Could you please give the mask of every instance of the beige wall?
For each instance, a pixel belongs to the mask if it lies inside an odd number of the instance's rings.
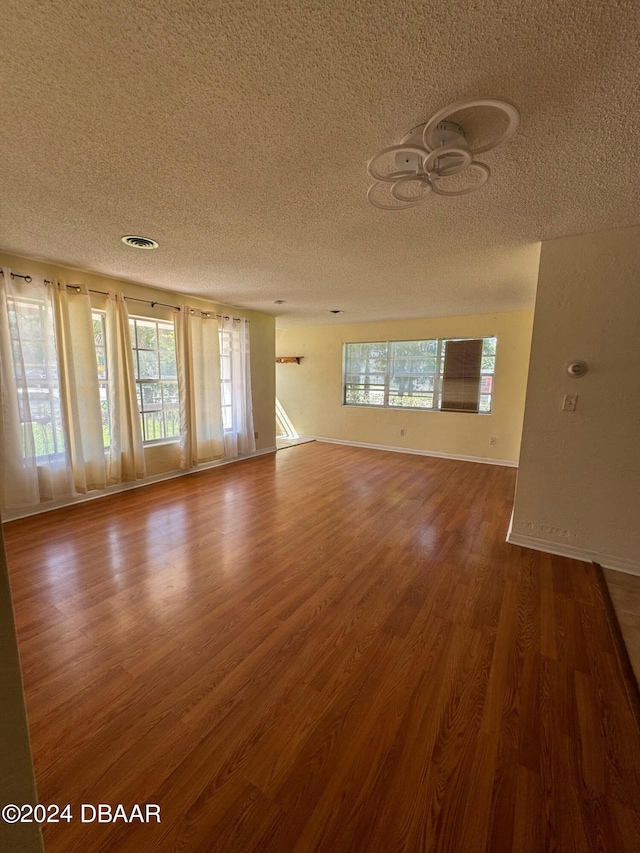
[[[145,300],[163,302],[173,306],[187,304],[195,307],[250,319],[250,332],[254,426],[258,436],[256,443],[257,450],[267,449],[275,446],[274,405],[275,389],[274,354],[275,318],[262,313],[219,304],[187,295],[135,284],[95,274],[80,272],[45,262],[22,258],[0,253],[0,267],[7,266],[16,272],[41,275],[48,279],[56,277],[69,283],[86,283],[89,288],[101,291],[118,290],[130,298],[135,297]],[[149,477],[179,469],[179,446],[175,443],[149,445],[145,449],[145,458]],[[172,309],[160,306],[153,307],[143,302],[130,301],[128,305],[129,313],[165,319],[172,319]],[[92,296],[96,307],[101,307],[101,296]]]
[[[512,528],[511,541],[569,554],[596,559],[608,566],[640,571],[640,449],[640,374],[638,370],[638,339],[640,332],[640,227],[558,239],[544,243],[542,248],[521,455]],[[588,374],[574,380],[565,374],[565,365],[576,358],[588,362]],[[578,395],[577,410],[572,414],[561,409],[564,394]]]
[[[276,371],[277,396],[297,431],[302,434],[402,448],[517,462],[520,441],[533,312],[520,311],[507,313],[328,326],[276,331],[276,351],[279,356],[304,356],[301,364],[278,364]],[[432,338],[490,336],[498,337],[493,411],[488,415],[347,407],[341,404],[343,342]],[[490,436],[495,436],[496,444],[490,445]]]

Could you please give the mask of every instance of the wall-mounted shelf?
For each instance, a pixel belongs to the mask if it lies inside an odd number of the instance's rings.
[[[300,364],[303,357],[301,356],[289,356],[287,357],[281,356],[276,358],[276,363],[295,363]]]

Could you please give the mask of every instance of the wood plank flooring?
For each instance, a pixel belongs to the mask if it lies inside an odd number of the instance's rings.
[[[640,686],[640,576],[604,569],[604,575],[612,602],[624,640],[629,658],[637,681]]]
[[[47,853],[312,853],[416,853],[420,851],[515,853],[640,850],[640,737],[616,664],[600,592],[592,566],[504,544],[516,475],[511,469],[310,442],[285,451],[7,524],[5,529],[40,802],[54,803],[160,804],[161,824],[57,823],[43,827]]]

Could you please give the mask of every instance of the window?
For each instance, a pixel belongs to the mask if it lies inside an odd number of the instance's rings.
[[[496,347],[497,339],[494,337],[483,339],[481,370],[480,393],[479,408],[481,413],[489,413],[491,410],[494,378]]]
[[[439,352],[439,340],[428,340],[424,341],[412,341],[390,342],[390,359],[389,370],[388,403],[389,407],[404,407],[433,409],[437,382]]]
[[[172,323],[140,318],[130,318],[130,329],[134,360],[134,367],[142,427],[143,439],[146,443],[156,441],[178,438],[180,433],[179,404],[174,325]]]
[[[7,301],[16,378],[18,387],[18,402],[22,432],[23,451],[26,458],[33,454],[37,457],[51,456],[63,453],[65,448],[62,425],[62,418],[52,315],[44,300],[28,299],[17,299],[10,297]]]
[[[108,380],[109,382],[106,346],[105,312],[92,311],[92,318],[96,355],[100,401],[102,421],[103,443],[105,448],[110,447],[109,405],[108,394]]]
[[[233,330],[219,329],[220,351],[221,398],[223,425],[224,431],[231,431],[233,427],[232,392],[233,392],[233,361],[232,357],[233,335]]]
[[[344,344],[344,374],[343,401],[344,405],[431,410],[468,411],[491,413],[496,345],[496,337],[477,339],[435,339],[411,341],[348,343]],[[446,393],[443,406],[443,389]],[[461,394],[463,402],[457,402]]]

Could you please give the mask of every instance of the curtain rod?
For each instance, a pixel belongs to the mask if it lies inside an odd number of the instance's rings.
[[[181,311],[181,306],[177,306],[157,301],[147,300],[133,297],[123,296],[128,301],[136,301],[148,304],[152,307],[159,306],[172,308],[177,311]],[[10,278],[22,278],[28,283],[32,283],[32,276],[20,274],[11,271]],[[242,322],[242,318],[231,317],[230,315],[224,315],[215,313],[215,317],[222,319],[231,319],[236,322]],[[82,285],[72,284],[67,284],[66,287],[81,292]],[[108,292],[88,288],[88,292],[108,296]],[[210,317],[214,315],[210,312],[199,309],[202,316]],[[190,313],[195,315],[198,311],[190,308]],[[51,284],[52,280],[43,279],[46,284]],[[4,269],[0,268],[0,273],[4,278]],[[251,322],[247,319],[246,322]]]

